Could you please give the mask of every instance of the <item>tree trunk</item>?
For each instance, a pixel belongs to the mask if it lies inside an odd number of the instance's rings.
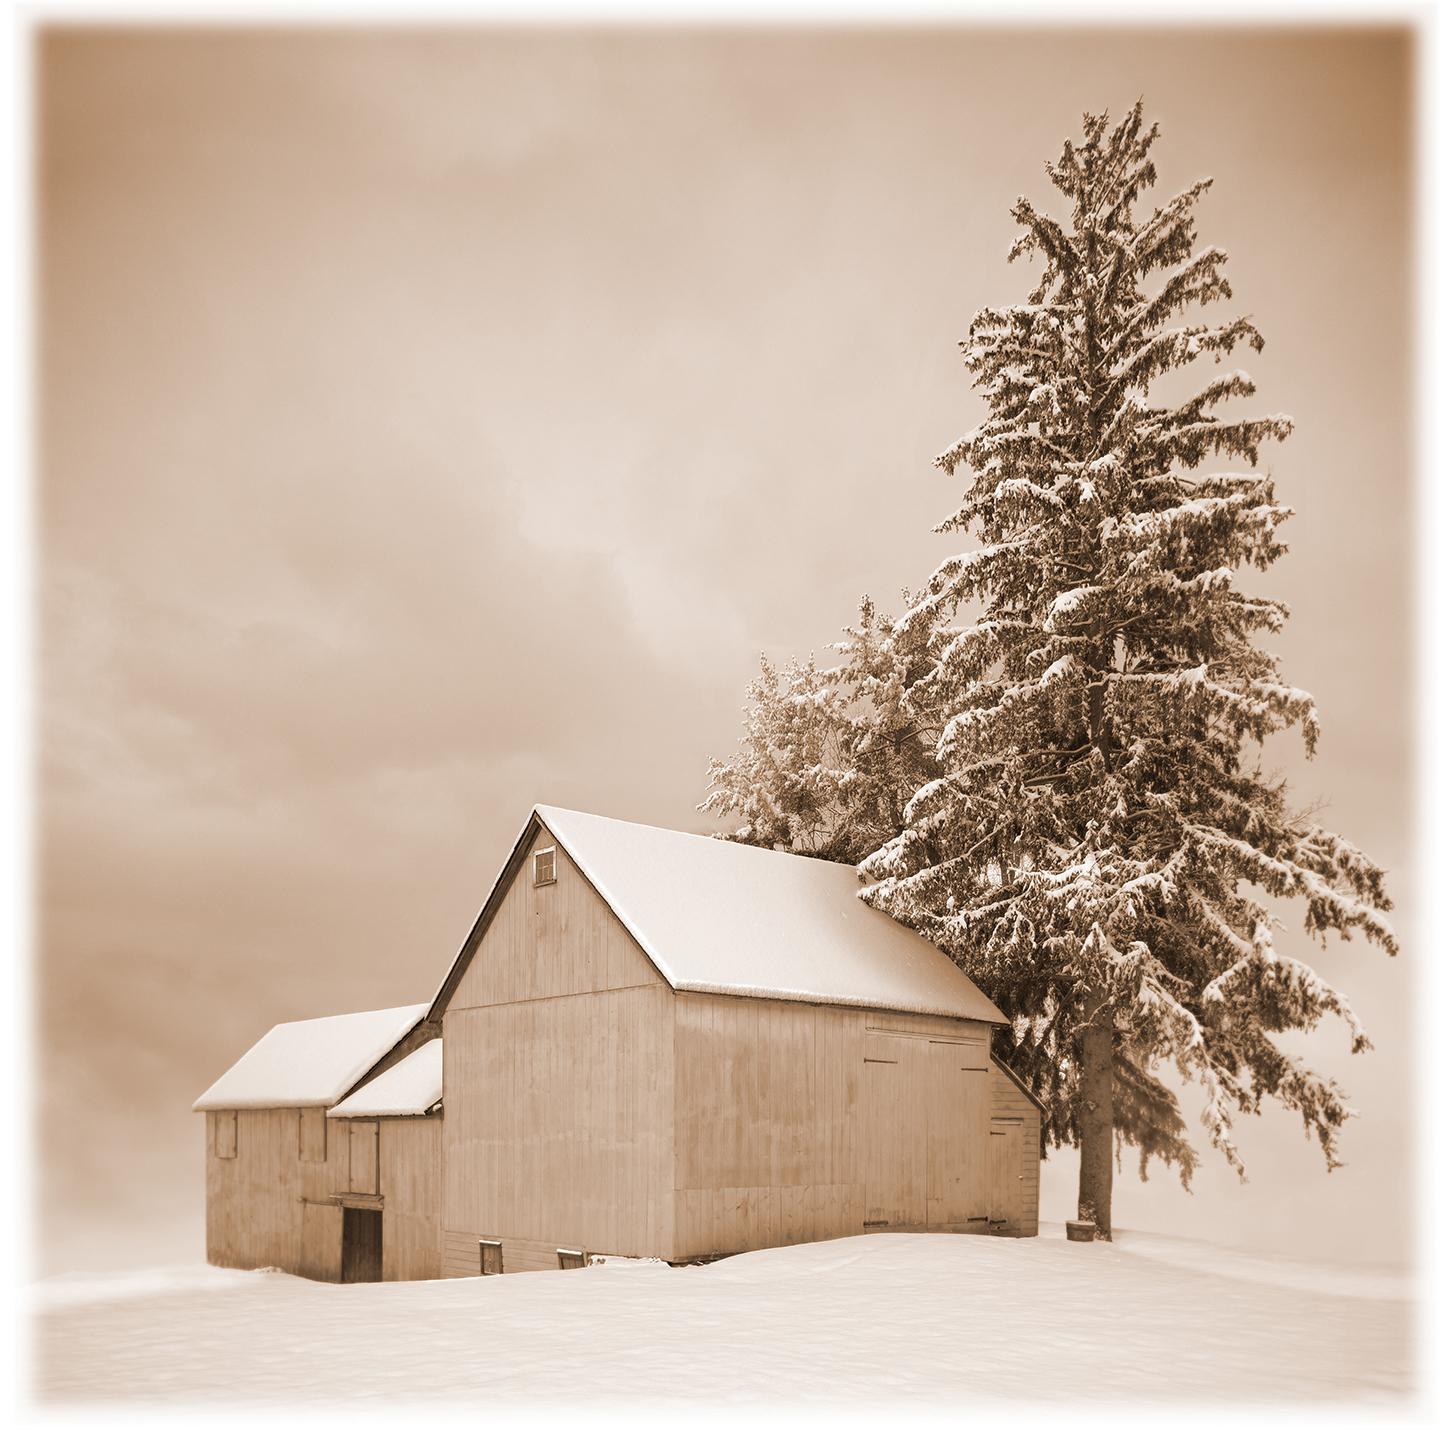
[[[1114,1036],[1113,1024],[1108,1015],[1090,1017],[1082,1033],[1080,1092],[1080,1153],[1078,1219],[1095,1223],[1095,1239],[1110,1240],[1114,1150],[1113,1064]]]

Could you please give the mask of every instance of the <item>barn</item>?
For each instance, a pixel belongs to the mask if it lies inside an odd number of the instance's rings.
[[[541,805],[530,814],[461,949],[428,1008],[371,1014],[409,1017],[403,1031],[363,1069],[359,1052],[325,1079],[332,1098],[293,1098],[315,1082],[256,1083],[236,1066],[206,1092],[210,1257],[215,1264],[268,1264],[327,1279],[454,1277],[582,1265],[596,1255],[648,1256],[678,1262],[884,1229],[1031,1235],[1037,1233],[1040,1104],[991,1053],[991,1033],[1005,1018],[955,965],[918,936],[860,901],[854,868]],[[317,1109],[330,1153],[308,1172],[280,1151],[303,1143],[305,1122],[272,1117]],[[221,1115],[251,1115],[258,1132],[248,1169],[225,1159]]]
[[[444,1275],[551,1267],[597,1252],[683,1261],[880,1229],[932,1229],[1033,1236],[1038,1222],[1039,1106],[991,1056],[991,1032],[1005,1018],[949,960],[912,932],[862,903],[852,867],[543,806],[533,811],[426,1019],[444,1026],[445,1157],[442,1206]]]
[[[194,1103],[206,1122],[206,1246],[210,1264],[249,1269],[271,1266],[318,1280],[430,1279],[439,1275],[438,1206],[441,1166],[439,1102],[441,1041],[425,1022],[427,1005],[416,1005],[279,1024],[271,1029]]]

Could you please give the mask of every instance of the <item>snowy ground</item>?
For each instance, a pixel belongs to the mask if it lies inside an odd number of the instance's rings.
[[[1103,1402],[1249,1404],[1402,1401],[1412,1387],[1412,1304],[1403,1276],[1305,1264],[1148,1235],[1122,1235],[1113,1246],[1067,1244],[1056,1226],[1034,1240],[915,1234],[875,1235],[754,1253],[686,1270],[638,1263],[482,1279],[340,1287],[273,1273],[186,1269],[52,1280],[30,1287],[36,1400],[50,1402],[363,1403],[378,1401],[863,1401]]]

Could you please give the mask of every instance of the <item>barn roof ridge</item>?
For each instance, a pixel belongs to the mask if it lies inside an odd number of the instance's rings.
[[[494,914],[518,873],[528,844],[543,825],[673,990],[939,1015],[1003,1024],[1006,1017],[950,959],[915,932],[863,902],[853,866],[750,846],[723,839],[539,804],[533,807],[472,928],[436,994],[427,1018],[433,1022],[445,1010]]]
[[[284,1022],[274,1025],[193,1102],[193,1110],[324,1107],[335,1104],[423,1021],[428,1007],[424,1003]]]
[[[429,1114],[442,1100],[443,1076],[443,1040],[437,1037],[424,1042],[381,1073],[352,1091],[326,1111],[333,1118],[414,1116]]]

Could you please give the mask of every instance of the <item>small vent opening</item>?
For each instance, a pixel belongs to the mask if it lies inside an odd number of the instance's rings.
[[[533,852],[533,885],[537,887],[556,883],[556,854],[554,846]]]

